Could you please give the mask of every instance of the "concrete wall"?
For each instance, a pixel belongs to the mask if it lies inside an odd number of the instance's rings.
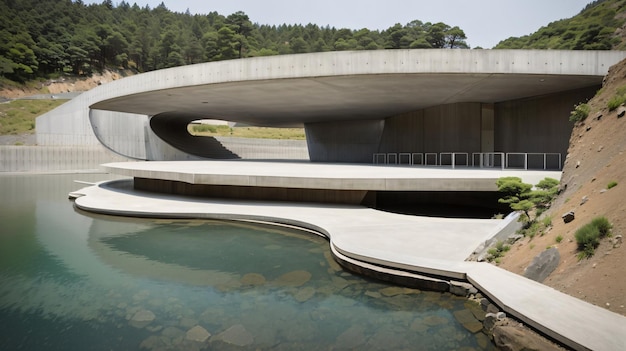
[[[40,172],[63,171],[75,171],[99,169],[101,163],[116,162],[122,162],[129,160],[113,153],[99,145],[96,146],[85,146],[81,147],[67,146],[0,146],[0,172]]]
[[[432,152],[436,153],[445,152],[480,152],[482,148],[483,120],[481,103],[460,103],[434,107],[404,114],[385,119],[384,130],[378,152],[386,153],[414,152],[419,153]]]
[[[495,150],[502,152],[559,153],[564,163],[566,156],[573,124],[569,119],[570,113],[576,104],[586,101],[593,96],[600,87],[599,86],[546,96],[514,101],[503,102],[495,104]],[[514,165],[520,166],[521,159],[517,159]],[[532,162],[536,166],[540,159],[536,158]]]
[[[309,160],[308,148],[305,140],[284,140],[262,139],[239,138],[231,137],[215,137],[224,147],[238,155],[243,159],[262,159],[301,160]]]
[[[384,121],[380,120],[366,120],[362,121],[343,121],[305,124],[305,131],[310,160],[314,162],[343,162],[368,163],[372,161],[372,156],[378,149],[384,125]]]

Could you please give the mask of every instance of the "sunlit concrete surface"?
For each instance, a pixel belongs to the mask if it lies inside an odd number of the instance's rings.
[[[221,185],[315,189],[391,191],[497,191],[496,180],[501,177],[514,176],[520,177],[525,183],[536,184],[546,177],[560,179],[561,171],[535,171],[470,168],[433,167],[348,164],[339,164],[300,162],[236,161],[153,161],[151,162],[134,162],[110,163],[101,165],[106,172],[132,177],[178,181],[193,184],[202,184]]]

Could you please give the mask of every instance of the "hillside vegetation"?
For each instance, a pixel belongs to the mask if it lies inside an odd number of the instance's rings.
[[[574,50],[621,50],[626,48],[624,25],[626,21],[626,0],[598,0],[590,3],[576,16],[551,23],[532,34],[520,37],[512,37],[502,41],[494,49],[551,49]]]
[[[24,82],[42,77],[49,78],[68,73],[88,75],[108,67],[119,69],[133,68],[141,72],[190,64],[247,57],[311,52],[411,48],[467,48],[465,33],[459,27],[441,23],[424,23],[418,20],[405,24],[397,24],[383,31],[364,29],[355,30],[343,28],[321,27],[315,24],[296,24],[268,25],[256,23],[241,11],[226,16],[213,11],[208,14],[175,13],[162,4],[153,9],[122,1],[115,6],[111,0],[105,0],[101,3],[86,5],[80,0],[0,0],[0,77],[4,77],[6,85],[9,81]]]

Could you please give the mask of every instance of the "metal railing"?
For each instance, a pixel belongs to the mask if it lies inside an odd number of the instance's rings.
[[[494,168],[508,169],[509,168],[520,168],[525,170],[538,168],[545,170],[551,169],[562,170],[562,155],[559,153],[534,153],[512,152],[508,153],[500,152],[475,152],[471,153],[471,166],[469,152],[444,152],[436,153],[432,152],[418,153],[402,152],[400,153],[374,153],[372,161],[375,164],[413,165],[436,166],[449,166],[454,169],[458,166],[467,167]],[[531,165],[538,165],[538,167],[531,167]]]

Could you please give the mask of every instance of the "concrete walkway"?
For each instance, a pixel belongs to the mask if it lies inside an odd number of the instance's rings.
[[[495,235],[502,223],[497,220],[431,218],[393,214],[355,206],[267,202],[251,202],[189,198],[135,191],[127,181],[114,181],[85,188],[73,193],[77,197],[76,206],[86,211],[127,216],[172,217],[255,220],[289,224],[314,230],[327,236],[333,249],[348,257],[365,263],[467,280],[476,286],[508,313],[574,349],[605,350],[626,350],[626,318],[622,316],[564,294],[553,289],[486,263],[464,261],[479,244]]]

